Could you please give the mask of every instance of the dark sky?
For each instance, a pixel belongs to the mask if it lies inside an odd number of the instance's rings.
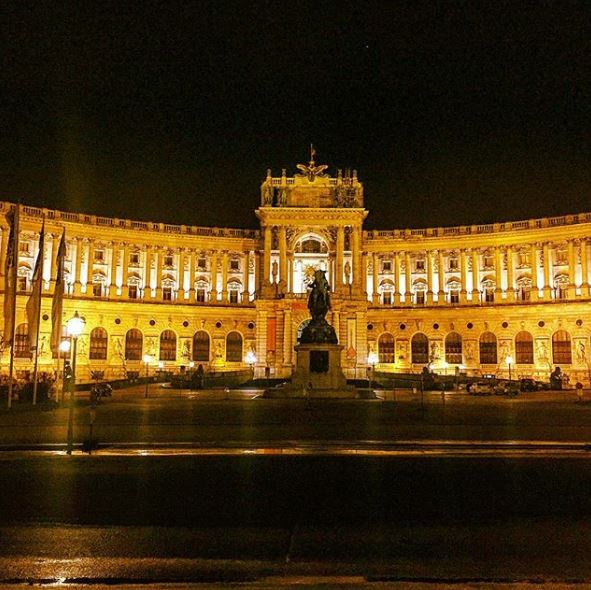
[[[253,209],[258,205],[259,185],[268,166],[276,173],[306,159],[309,142],[316,144],[319,163],[358,169],[366,188],[367,228],[439,226],[525,218],[591,210],[591,2],[552,2],[357,2],[207,1],[191,3],[135,1],[3,2],[0,17],[0,197],[55,208],[177,223],[257,227]]]

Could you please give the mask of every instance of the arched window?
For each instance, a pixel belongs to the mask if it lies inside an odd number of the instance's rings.
[[[447,283],[447,285],[449,296],[449,302],[452,304],[458,304],[460,301],[461,282],[456,278],[450,278]]]
[[[480,359],[480,364],[497,364],[497,337],[491,332],[484,332],[480,337],[479,345]]]
[[[426,335],[421,333],[417,333],[412,337],[411,344],[411,362],[414,364],[426,364],[429,362],[428,345],[428,339]]]
[[[105,329],[101,327],[96,327],[90,332],[89,360],[106,360],[107,358],[108,335]]]
[[[554,278],[555,294],[555,299],[564,299],[568,297],[569,276],[564,274],[560,274]]]
[[[421,280],[417,280],[413,285],[414,296],[414,300],[415,304],[420,305],[424,305],[426,301],[426,297],[427,285],[425,281]]]
[[[494,301],[496,283],[492,278],[486,277],[481,282],[481,290],[484,303],[493,303]]]
[[[170,330],[164,330],[160,336],[160,343],[159,360],[164,361],[176,361],[176,335],[174,331]]]
[[[139,361],[142,357],[143,335],[138,329],[133,328],[126,333],[125,348],[125,359],[132,361]]]
[[[30,346],[28,332],[28,323],[23,323],[18,325],[15,332],[14,351],[14,358],[25,358],[30,359],[32,358],[32,354],[30,350]]]
[[[226,340],[226,362],[242,362],[242,337],[240,333],[234,331],[229,333],[228,334]]]
[[[533,337],[528,331],[521,331],[516,335],[515,340],[516,364],[534,364],[533,351]]]
[[[395,363],[395,341],[393,335],[389,333],[383,333],[378,340],[378,351],[379,363]]]
[[[208,334],[206,331],[200,330],[195,333],[193,337],[193,361],[204,362],[209,362],[210,358],[210,339]]]
[[[241,284],[239,280],[235,279],[229,281],[227,286],[228,292],[228,301],[231,303],[238,303],[239,301],[241,289]]]
[[[445,339],[445,359],[448,364],[461,364],[463,359],[462,358],[462,339],[460,335],[456,332],[450,332]]]
[[[571,340],[569,333],[564,330],[559,330],[552,335],[552,343],[553,363],[559,365],[572,363]]]
[[[517,299],[523,301],[528,301],[531,299],[532,281],[530,277],[526,276],[521,276],[523,277],[518,278],[516,282],[518,287],[517,294]]]

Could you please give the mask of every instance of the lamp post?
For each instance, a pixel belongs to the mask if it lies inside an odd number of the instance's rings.
[[[245,359],[251,370],[251,380],[255,379],[254,378],[254,369],[256,361],[256,357],[255,353],[251,350],[249,350],[246,354]]]
[[[143,360],[145,364],[145,385],[144,396],[147,400],[148,396],[148,387],[149,369],[149,365],[152,360],[152,356],[148,354],[144,354],[143,359]]]
[[[373,351],[371,351],[368,356],[368,363],[370,367],[370,380],[369,384],[370,388],[375,374],[375,367],[379,359],[378,358],[377,354]]]
[[[505,358],[508,367],[509,379],[511,382],[511,367],[513,363],[513,357],[510,355],[509,355]]]
[[[68,429],[67,432],[67,454],[71,455],[73,447],[73,408],[76,379],[76,367],[77,345],[77,341],[83,330],[85,325],[85,320],[79,316],[78,311],[76,311],[73,317],[68,320],[66,325],[67,333],[73,341],[72,352],[72,380],[69,398]]]
[[[70,352],[71,344],[70,339],[63,339],[59,345],[59,352],[62,359],[62,372],[61,370],[62,381],[61,398],[60,400],[62,404],[64,400],[65,380],[65,363],[67,354]]]

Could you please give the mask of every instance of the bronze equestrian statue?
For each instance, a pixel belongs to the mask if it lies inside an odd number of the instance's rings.
[[[338,340],[334,328],[326,321],[325,317],[330,308],[330,287],[323,270],[316,270],[308,299],[308,308],[312,318],[302,332],[300,342],[304,344],[317,343],[324,343],[337,344]]]

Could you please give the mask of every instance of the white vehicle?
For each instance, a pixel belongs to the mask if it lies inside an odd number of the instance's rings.
[[[495,392],[493,383],[488,381],[479,381],[471,385],[469,393],[472,395],[491,395]]]

